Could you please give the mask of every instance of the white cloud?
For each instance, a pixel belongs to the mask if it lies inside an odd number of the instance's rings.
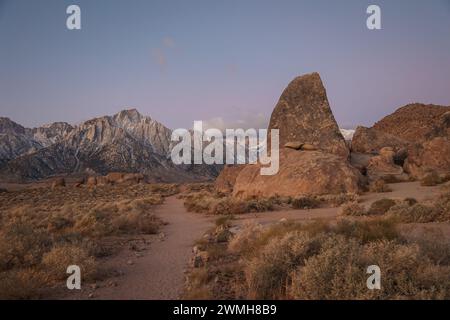
[[[268,125],[268,117],[261,113],[258,113],[253,115],[247,114],[241,116],[240,119],[226,119],[222,117],[217,117],[213,118],[203,121],[203,126],[205,130],[209,128],[216,128],[222,131],[225,131],[225,129],[247,129],[251,128],[258,129],[267,129]]]

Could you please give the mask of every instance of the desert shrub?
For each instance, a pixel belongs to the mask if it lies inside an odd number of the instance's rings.
[[[363,243],[364,243],[382,240],[394,240],[400,238],[399,232],[397,230],[395,222],[393,220],[383,219],[376,219],[368,221],[350,221],[345,219],[339,221],[333,229],[335,233],[342,235],[349,239],[353,238]]]
[[[67,277],[66,271],[68,266],[75,265],[79,266],[84,279],[90,279],[95,275],[96,265],[94,257],[88,255],[87,251],[79,246],[71,245],[57,245],[51,249],[48,253],[44,254],[42,261],[42,267],[50,279],[61,280]]]
[[[252,245],[260,236],[263,230],[262,225],[252,222],[247,222],[242,228],[230,241],[228,245],[228,249],[232,252],[237,252],[244,253],[253,250]]]
[[[186,196],[184,200],[184,205],[187,210],[191,212],[206,213],[216,215],[227,215],[240,214],[254,212],[272,211],[274,207],[274,203],[273,199],[250,199],[244,200],[235,198],[231,196],[221,196],[206,192],[200,192],[198,193],[194,193]]]
[[[30,268],[25,268],[23,269],[17,269],[0,272],[0,300],[36,299],[40,298],[42,289],[48,284],[45,275],[36,269]]]
[[[447,299],[450,295],[450,284],[448,280],[448,266],[442,267],[432,264],[430,260],[420,254],[419,246],[399,244],[391,241],[385,241],[370,243],[363,245],[354,240],[349,240],[342,237],[337,237],[328,240],[323,246],[319,254],[307,260],[304,265],[297,268],[292,277],[292,285],[289,289],[291,296],[296,299]],[[383,278],[381,290],[367,290],[366,283],[367,276],[366,268],[371,265],[378,265],[384,274],[390,275]]]
[[[388,185],[383,179],[378,179],[370,184],[369,186],[369,190],[370,192],[379,193],[383,193],[392,192],[392,190]]]
[[[408,242],[415,243],[419,246],[422,255],[425,256],[438,265],[449,266],[450,264],[450,243],[442,240],[443,239],[447,239],[440,229],[439,231],[429,232],[425,232],[425,233],[415,237]]]
[[[356,202],[349,202],[351,203],[344,204],[341,209],[340,212],[341,215],[348,216],[362,216],[366,214],[366,211],[364,207],[358,203]]]
[[[420,181],[421,186],[435,186],[443,182],[441,178],[437,172],[433,171],[428,173],[427,173]]]
[[[22,268],[31,267],[39,264],[43,253],[46,252],[51,245],[51,239],[45,231],[37,228],[33,225],[26,221],[16,221],[9,224],[5,225],[0,233],[0,271],[19,267]]]
[[[404,201],[407,205],[411,206],[419,202],[414,198],[405,198]]]
[[[169,196],[177,194],[180,192],[179,187],[178,185],[174,184],[154,184],[150,185],[150,190],[152,193],[156,193],[159,196]]]
[[[282,239],[272,239],[262,250],[259,256],[248,262],[245,268],[245,272],[248,288],[248,298],[253,299],[277,299],[285,297],[289,274],[298,266],[302,264],[310,256],[316,254],[319,250],[322,239],[318,237],[311,238],[307,233],[296,232],[292,232],[286,234]]]
[[[296,209],[311,209],[316,208],[320,206],[320,201],[318,200],[314,197],[299,197],[301,198],[296,198],[292,200],[292,207]]]
[[[450,221],[450,192],[446,192],[448,193],[441,194],[434,203],[434,206],[436,210],[440,213],[439,217],[439,221]]]
[[[223,226],[227,228],[229,228],[231,225],[231,220],[235,219],[233,215],[225,215],[227,216],[223,216],[216,219],[215,222],[216,227]]]
[[[419,233],[415,239],[406,238],[399,233],[397,219],[373,218],[362,221],[343,219],[334,224],[318,221],[311,223],[279,223],[266,228],[256,224],[248,224],[232,238],[228,245],[228,251],[239,260],[239,267],[231,275],[235,280],[235,291],[241,298],[252,299],[421,299],[448,299],[450,295],[450,283],[447,278],[450,267],[450,245],[442,241],[442,236],[436,235],[425,237]],[[369,265],[378,265],[382,272],[382,290],[368,290],[366,284],[368,276],[366,270]]]
[[[415,222],[420,223],[439,222],[443,222],[450,221],[450,193],[443,193],[436,199],[431,203],[427,204],[423,204],[417,203],[413,205],[401,204],[394,206],[389,210],[388,214],[392,217],[402,222],[409,223]]]
[[[391,199],[384,198],[376,201],[372,203],[367,213],[370,215],[382,215],[386,213],[389,209],[395,205],[397,205],[395,201]]]
[[[358,202],[358,196],[357,194],[347,193],[348,194],[344,193],[343,194],[331,195],[317,196],[318,200],[323,203],[334,207],[338,207],[344,204],[350,203],[353,202]]]
[[[184,205],[185,207],[189,212],[206,213],[208,212],[213,202],[217,201],[217,199],[213,197],[212,193],[206,192],[195,192],[197,193],[192,193],[186,196],[184,200]]]

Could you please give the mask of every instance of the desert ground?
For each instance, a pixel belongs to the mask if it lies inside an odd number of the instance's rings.
[[[271,247],[280,245],[279,254],[289,256],[294,244],[283,247],[283,241],[293,233],[312,232],[332,237],[329,228],[340,228],[342,233],[352,233],[342,223],[356,224],[361,229],[357,235],[346,235],[371,243],[382,243],[387,246],[403,246],[401,250],[413,250],[411,259],[427,248],[423,254],[439,256],[413,262],[411,268],[440,268],[443,272],[428,279],[419,292],[387,292],[381,298],[448,298],[448,274],[450,259],[450,229],[448,211],[431,219],[414,214],[414,210],[396,215],[395,207],[403,208],[407,201],[432,207],[445,195],[448,207],[450,187],[449,182],[434,186],[422,186],[420,181],[387,184],[388,192],[366,192],[360,195],[341,195],[337,197],[316,197],[293,199],[274,199],[238,201],[228,195],[215,191],[213,184],[165,185],[141,184],[122,186],[78,186],[52,187],[44,183],[28,185],[4,185],[0,195],[2,219],[0,232],[2,249],[0,258],[2,283],[0,292],[3,298],[64,299],[167,299],[326,298],[340,298],[329,293],[326,288],[312,290],[311,296],[296,296],[295,278],[283,279],[288,273],[285,264],[289,259],[285,257],[273,266]],[[84,274],[82,290],[68,290],[65,286],[66,275],[64,265],[80,263]],[[369,212],[372,205],[390,198],[396,203],[378,212]],[[357,290],[349,289],[342,298],[361,298]],[[323,279],[312,277],[310,285],[320,288]],[[366,212],[345,212],[355,204]],[[336,258],[346,260],[345,250],[341,251]],[[409,286],[415,281],[401,278]],[[269,272],[263,280],[254,275],[264,276],[264,272]],[[269,285],[265,288],[261,281]]]

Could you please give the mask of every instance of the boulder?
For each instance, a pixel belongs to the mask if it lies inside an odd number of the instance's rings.
[[[385,179],[392,178],[396,180],[408,180],[408,176],[404,172],[402,167],[395,164],[394,161],[394,157],[396,156],[396,152],[390,147],[385,147],[380,150],[380,155],[372,157],[368,162],[367,169],[367,175],[371,181],[381,179]]]
[[[250,165],[245,166],[237,176],[233,191],[233,196],[239,198],[245,199],[254,197],[289,196],[295,197],[313,195],[335,194],[348,193],[357,193],[359,190],[359,185],[362,177],[359,171],[351,166],[342,156],[319,151],[303,152],[290,149],[282,149],[280,152],[280,168],[278,174],[271,176],[264,176],[260,174],[260,164]]]
[[[396,150],[405,149],[409,144],[409,142],[399,138],[398,137],[373,128],[370,128],[359,126],[356,130],[351,143],[351,148],[352,152],[363,153],[378,153],[382,148],[386,147],[390,147]]]
[[[285,144],[284,147],[287,148],[295,150],[310,151],[315,151],[319,149],[315,146],[307,143],[295,142],[289,142]]]
[[[433,171],[437,172],[439,174],[446,174],[450,173],[450,139],[443,137],[438,137],[419,145],[412,146],[408,150],[408,155],[404,165],[404,170],[416,179],[422,179],[428,172]]]
[[[292,141],[303,141],[315,146],[322,151],[335,154],[345,158],[350,154],[330,108],[325,88],[318,73],[307,74],[294,79],[283,92],[271,116],[269,127],[269,134],[271,129],[278,129],[280,134],[280,147]]]
[[[89,176],[86,180],[86,185],[89,186],[96,186],[97,184],[97,177],[93,176]]]
[[[55,179],[52,183],[51,188],[54,189],[60,187],[64,187],[66,186],[66,182],[64,178],[59,178]]]
[[[223,193],[231,193],[233,190],[234,185],[237,177],[241,171],[244,167],[244,165],[226,165],[219,175],[215,181],[215,182],[214,186],[216,191]]]
[[[120,183],[137,184],[143,181],[145,177],[144,176],[143,174],[137,173],[131,173],[123,175],[122,179],[118,180],[117,183]]]
[[[113,184],[121,180],[122,180],[125,175],[124,173],[116,172],[111,172],[106,175],[106,180],[107,178],[108,182],[113,183]]]
[[[300,150],[303,144],[304,143],[298,142],[288,142],[283,146],[286,148],[297,150]]]

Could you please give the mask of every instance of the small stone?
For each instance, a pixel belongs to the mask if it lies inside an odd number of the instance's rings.
[[[127,263],[128,265],[132,265],[135,263],[131,260],[128,260]]]
[[[90,299],[94,298],[94,294],[92,293],[91,292],[88,296],[89,300]]]

